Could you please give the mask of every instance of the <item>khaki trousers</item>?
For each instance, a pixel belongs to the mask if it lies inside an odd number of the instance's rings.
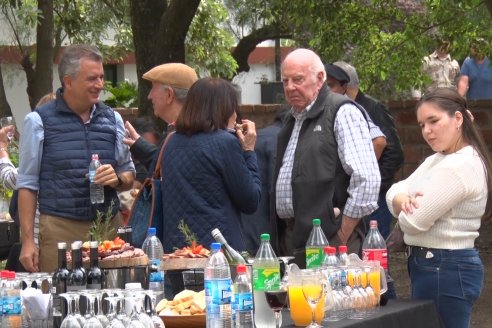
[[[40,214],[39,233],[39,264],[41,272],[52,272],[58,267],[57,250],[57,242],[67,242],[67,250],[69,250],[70,246],[73,241],[85,241],[89,240],[88,232],[93,221],[80,221],[44,214]],[[117,228],[122,225],[122,220],[119,211],[111,220],[111,225],[114,229],[112,238],[116,237]]]

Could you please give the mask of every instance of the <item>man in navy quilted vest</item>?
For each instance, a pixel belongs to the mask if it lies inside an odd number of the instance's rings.
[[[72,45],[65,49],[60,59],[58,70],[61,86],[57,92],[56,99],[38,108],[26,116],[20,143],[20,162],[17,186],[19,193],[19,212],[22,234],[22,248],[20,258],[22,265],[30,272],[42,271],[50,272],[57,268],[57,242],[71,242],[77,240],[88,240],[88,232],[92,223],[97,217],[98,211],[108,216],[112,227],[120,226],[118,191],[128,190],[133,184],[135,169],[127,146],[122,143],[125,131],[122,116],[101,102],[99,97],[104,85],[103,57],[97,47],[86,45]],[[102,165],[96,171],[94,183],[104,185],[104,204],[91,204],[88,170],[92,154],[98,154]],[[40,216],[39,248],[34,244],[33,227],[37,200],[39,204]]]

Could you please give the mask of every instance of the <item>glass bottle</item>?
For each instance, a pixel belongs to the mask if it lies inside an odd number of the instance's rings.
[[[241,256],[241,254],[229,245],[227,241],[218,228],[216,228],[212,230],[211,234],[214,239],[218,242],[221,243],[222,250],[229,264],[246,264],[246,263],[245,259]]]
[[[69,273],[67,266],[67,256],[66,258],[67,244],[64,242],[57,243],[58,255],[58,267],[53,274],[52,279],[52,306],[53,324],[55,328],[60,327],[62,321],[63,315],[66,311],[66,305],[61,296],[59,295],[67,292],[67,285]]]
[[[82,241],[76,241],[71,244],[72,250],[72,270],[69,274],[68,278],[67,291],[75,291],[85,289],[87,285],[87,275],[85,270],[82,265],[82,255],[81,251]]]
[[[99,244],[98,241],[90,241],[90,266],[87,272],[87,289],[96,289],[101,290],[103,285],[104,275],[103,271],[100,269],[98,261],[98,248]]]

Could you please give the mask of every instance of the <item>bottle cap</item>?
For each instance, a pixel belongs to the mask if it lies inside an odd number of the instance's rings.
[[[60,249],[66,249],[67,247],[67,243],[65,242],[58,242],[57,244],[57,248]]]
[[[321,224],[321,220],[318,218],[316,218],[312,220],[312,224],[315,225],[319,226]]]
[[[331,246],[328,246],[328,253],[332,255],[335,255],[336,253],[336,248]]]
[[[98,154],[92,154],[92,160],[99,160]]]
[[[323,252],[324,254],[328,254],[329,252],[329,250],[330,246],[324,246],[323,248]]]
[[[265,234],[261,234],[260,239],[263,241],[269,241],[270,239],[270,235],[267,233],[263,233]]]
[[[347,251],[347,246],[345,245],[341,245],[338,247],[339,253],[346,253]]]
[[[216,228],[212,230],[211,233],[211,234],[214,239],[217,235],[221,235],[221,233],[219,229],[217,228]]]
[[[216,242],[215,242],[211,244],[211,250],[213,251],[217,251],[221,249],[221,244]]]
[[[370,220],[370,228],[378,227],[378,221],[376,220]]]
[[[90,248],[98,248],[99,244],[99,242],[97,241],[90,241],[89,246],[90,244]]]
[[[246,266],[242,264],[238,265],[237,264],[237,269],[236,269],[238,274],[242,273],[246,273]]]
[[[75,241],[73,242],[72,242],[71,246],[72,250],[76,249],[80,249],[82,245],[82,242],[80,241]]]
[[[156,228],[154,227],[149,227],[148,230],[148,235],[150,235],[155,236],[156,234]]]

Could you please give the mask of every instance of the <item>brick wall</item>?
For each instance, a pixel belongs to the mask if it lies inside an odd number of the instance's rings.
[[[432,151],[423,139],[418,125],[416,121],[415,108],[416,100],[408,100],[406,101],[391,101],[386,104],[394,117],[404,151],[405,157],[405,162],[403,168],[397,173],[396,180],[404,178],[414,171],[417,166],[421,163],[423,159],[432,154]],[[492,101],[487,101],[475,101],[469,102],[470,109],[481,129],[483,136],[492,151]],[[272,122],[276,113],[281,105],[241,105],[241,110],[242,116],[255,122],[257,129],[263,128]],[[138,109],[117,109],[122,115],[125,120],[130,120],[138,115]]]

